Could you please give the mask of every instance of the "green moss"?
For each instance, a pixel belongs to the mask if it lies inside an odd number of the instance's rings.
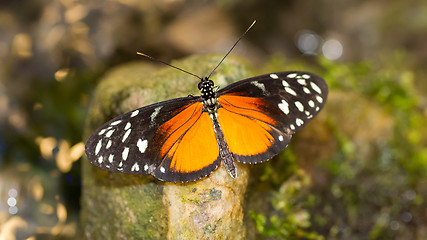
[[[276,162],[272,161],[260,176],[261,183],[254,184],[263,186],[269,197],[268,201],[262,201],[251,207],[250,216],[253,220],[258,231],[264,238],[294,239],[316,239],[323,235],[326,239],[414,239],[416,234],[424,236],[419,230],[425,227],[425,224],[415,219],[424,219],[423,213],[427,205],[426,201],[427,191],[424,186],[427,181],[427,128],[425,124],[427,120],[426,109],[422,102],[423,94],[416,89],[418,76],[409,68],[407,58],[403,52],[398,52],[375,60],[352,63],[337,63],[321,58],[317,59],[319,66],[315,68],[299,63],[292,63],[277,55],[263,68],[272,71],[292,69],[303,69],[316,72],[327,80],[330,90],[330,94],[324,110],[300,132],[296,134],[288,149],[284,151]],[[303,178],[313,179],[309,185],[302,179],[295,179],[302,167],[311,174]],[[281,185],[278,175],[288,179]],[[283,193],[283,187],[290,184],[292,185]],[[270,208],[260,207],[267,204]],[[298,213],[304,213],[297,218]]]
[[[274,193],[271,198],[271,202],[274,212],[268,217],[253,210],[249,212],[249,217],[255,221],[255,225],[258,231],[262,236],[267,237],[282,239],[323,239],[323,237],[307,228],[311,227],[310,214],[306,205],[308,195],[304,191],[310,185],[309,176],[302,171],[299,171],[286,181],[282,183],[278,191]]]

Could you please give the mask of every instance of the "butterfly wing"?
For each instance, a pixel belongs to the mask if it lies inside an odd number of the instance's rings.
[[[326,102],[328,91],[326,82],[320,77],[314,74],[306,72],[281,72],[258,76],[234,83],[217,92],[218,100],[222,107],[218,109],[218,120],[224,133],[224,137],[235,160],[245,163],[259,163],[267,160],[281,152],[289,143],[292,135],[318,114]]]
[[[207,113],[202,111],[203,107],[200,96],[175,99],[143,107],[119,116],[108,122],[94,132],[87,142],[85,151],[91,163],[105,170],[113,172],[140,174],[151,174],[160,180],[178,182],[192,181],[206,176],[218,167],[220,159],[211,121]]]

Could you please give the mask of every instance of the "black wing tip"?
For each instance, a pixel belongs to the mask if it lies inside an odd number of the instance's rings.
[[[151,174],[157,179],[158,179],[165,182],[186,183],[197,181],[206,178],[216,170],[220,164],[220,158],[216,160],[211,164],[200,170],[186,173],[180,172],[173,172],[169,170],[169,169],[162,166],[157,167]]]

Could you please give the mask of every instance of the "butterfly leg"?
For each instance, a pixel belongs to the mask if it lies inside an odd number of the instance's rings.
[[[233,158],[228,145],[226,141],[225,140],[224,136],[217,118],[217,113],[209,113],[210,117],[211,117],[214,129],[215,137],[216,137],[220,155],[227,170],[231,177],[235,179],[237,176]]]

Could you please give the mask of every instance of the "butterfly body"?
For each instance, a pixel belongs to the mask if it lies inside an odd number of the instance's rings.
[[[213,81],[207,78],[203,78],[198,85],[198,87],[201,92],[201,97],[203,100],[203,112],[207,112],[212,121],[212,125],[217,143],[221,159],[222,159],[227,170],[231,177],[236,178],[236,171],[235,166],[233,160],[232,154],[229,149],[228,145],[224,139],[224,135],[218,121],[217,116],[217,111],[221,106],[217,100],[217,96],[213,89],[214,85]]]
[[[138,174],[150,174],[161,180],[173,182],[184,182],[193,181],[207,176],[220,165],[221,159],[231,177],[236,178],[238,174],[233,161],[252,164],[260,163],[270,159],[286,148],[293,134],[314,117],[322,108],[326,100],[328,91],[326,82],[318,76],[310,73],[293,71],[267,74],[236,82],[220,90],[215,89],[213,81],[206,78],[201,79],[198,85],[201,95],[173,99],[143,107],[117,117],[103,125],[88,140],[86,146],[86,154],[93,164],[107,171]]]

